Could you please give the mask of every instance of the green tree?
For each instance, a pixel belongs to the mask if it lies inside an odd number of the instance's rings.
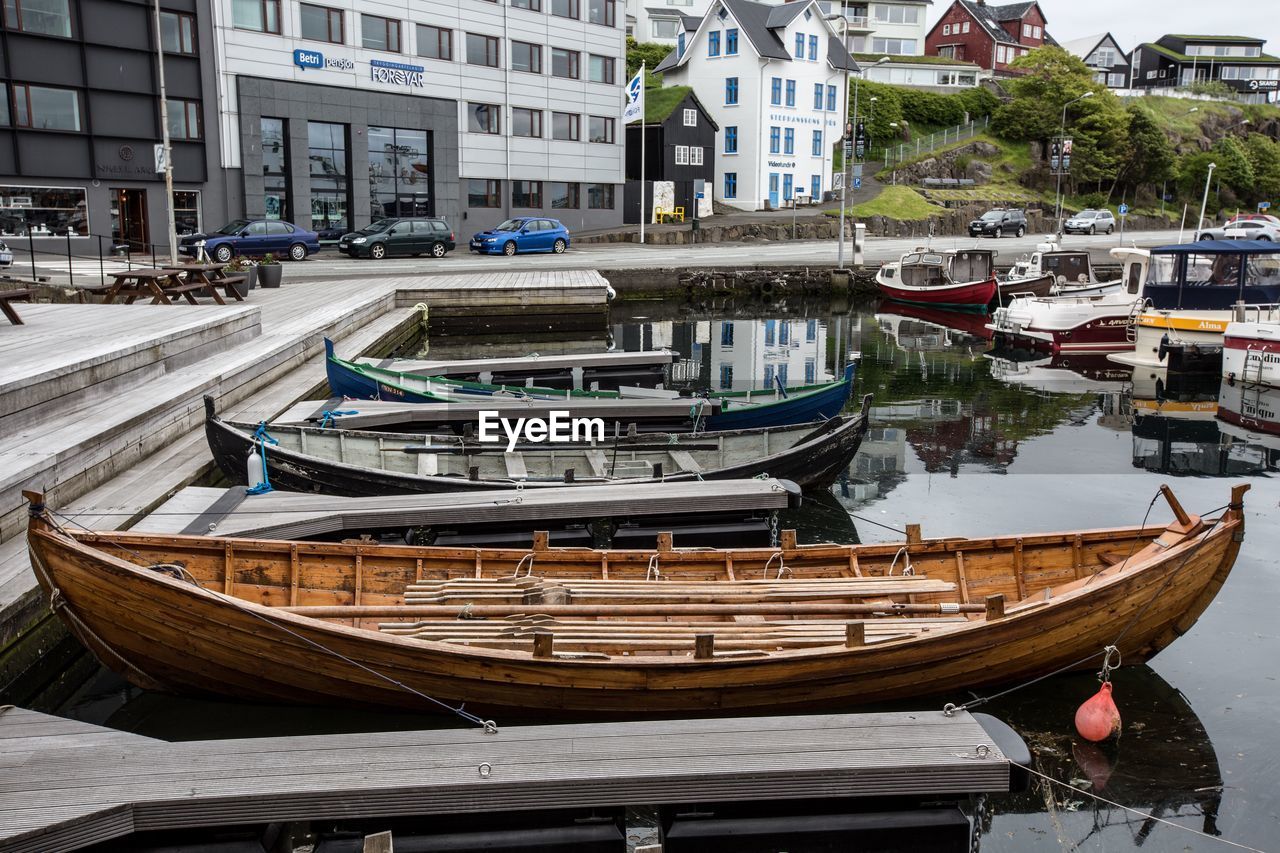
[[[1215,154],[1211,152],[1195,152],[1182,157],[1178,164],[1178,176],[1177,180],[1179,191],[1186,199],[1198,201],[1204,191],[1205,183],[1209,165],[1217,160]],[[1210,196],[1212,201],[1212,192]]]
[[[670,46],[656,43],[638,42],[631,36],[626,37],[626,77],[628,81],[636,74],[643,62],[646,66],[649,73],[674,49]],[[652,74],[646,74],[646,78],[652,78]]]
[[[1176,157],[1173,147],[1168,138],[1155,121],[1155,117],[1143,106],[1135,104],[1128,106],[1128,142],[1124,160],[1117,174],[1116,184],[1122,184],[1136,190],[1142,186],[1160,184],[1176,176]]]
[[[1248,134],[1244,144],[1244,150],[1254,174],[1257,196],[1254,201],[1275,201],[1280,199],[1280,145],[1262,134]]]
[[[1214,148],[1214,153],[1218,167],[1215,177],[1224,187],[1229,187],[1236,197],[1243,201],[1250,201],[1256,197],[1255,175],[1243,145],[1235,137],[1224,137],[1217,142]]]

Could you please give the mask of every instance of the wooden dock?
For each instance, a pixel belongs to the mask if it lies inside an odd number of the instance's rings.
[[[417,731],[168,743],[13,708],[0,713],[0,851],[7,853],[60,853],[142,832],[278,822],[490,813],[496,815],[530,810],[887,797],[955,802],[971,795],[1022,789],[1030,756],[1018,736],[993,718],[961,712],[947,718],[940,711],[507,727],[490,734],[477,727]]]

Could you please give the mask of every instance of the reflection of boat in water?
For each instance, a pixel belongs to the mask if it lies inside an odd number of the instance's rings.
[[[1241,383],[1223,382],[1220,389],[1219,406],[1217,414],[1221,431],[1235,440],[1256,446],[1266,451],[1273,468],[1280,463],[1280,389],[1258,386],[1247,386]]]
[[[1221,408],[1218,400],[1187,401],[1136,399],[1131,402],[1134,413],[1132,463],[1135,468],[1178,476],[1240,476],[1266,472],[1273,455],[1257,443],[1224,433],[1220,426]]]
[[[921,247],[904,254],[899,261],[883,265],[876,274],[877,285],[885,296],[895,301],[982,311],[996,298],[998,288],[994,266],[995,251],[982,249],[935,250]]]
[[[1002,382],[1048,392],[1072,394],[1122,390],[1131,379],[1132,371],[1108,362],[1104,355],[1046,354],[1024,350],[996,349],[984,355],[989,361],[992,376]]]
[[[984,326],[985,318],[981,314],[957,311],[884,299],[880,303],[875,317],[881,331],[891,336],[900,348],[909,351],[945,351],[966,348],[989,341],[992,335]]]

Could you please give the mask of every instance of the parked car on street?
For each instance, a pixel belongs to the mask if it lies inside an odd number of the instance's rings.
[[[1280,242],[1280,226],[1261,220],[1237,220],[1227,225],[1223,230],[1223,239],[1262,240],[1272,242]]]
[[[188,235],[180,239],[179,254],[194,257],[198,255],[200,242],[204,240],[207,256],[220,263],[227,263],[234,255],[257,256],[268,254],[298,261],[304,260],[308,255],[321,251],[317,233],[281,220],[253,220],[237,219],[212,233]]]
[[[986,236],[999,238],[1007,234],[1022,237],[1026,231],[1026,221],[1025,214],[1022,210],[1010,209],[995,209],[988,212],[978,219],[971,221],[968,228],[971,237]]]
[[[563,253],[570,245],[570,235],[566,227],[558,220],[540,217],[520,217],[506,220],[495,228],[477,233],[472,236],[469,245],[470,251],[480,253],[514,255],[518,252],[544,252]]]
[[[1204,228],[1196,232],[1196,240],[1216,240],[1227,239],[1226,231],[1246,223],[1260,223],[1270,225],[1280,226],[1280,218],[1263,214],[1237,214],[1231,218],[1223,225]]]
[[[418,257],[426,253],[439,259],[455,248],[455,236],[446,220],[434,217],[393,218],[379,220],[356,232],[344,234],[339,240],[338,251],[354,258],[366,257],[376,259],[397,255]]]
[[[1112,234],[1116,227],[1116,220],[1111,211],[1103,209],[1086,209],[1069,218],[1064,222],[1063,229],[1065,233],[1095,234],[1099,233]]]
[[[0,241],[0,268],[8,267],[12,265],[14,257],[12,250],[2,241]]]

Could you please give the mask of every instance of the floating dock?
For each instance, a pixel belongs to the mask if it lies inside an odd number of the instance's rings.
[[[858,832],[927,832],[933,850],[968,850],[969,822],[956,806],[972,796],[1025,789],[1029,752],[1016,734],[994,718],[960,712],[948,718],[939,711],[506,727],[490,734],[478,727],[436,730],[168,743],[11,707],[0,712],[0,851],[7,853],[61,853],[116,839],[145,840],[149,832],[206,830],[192,839],[207,840],[210,828],[252,824],[353,821],[390,827],[397,818],[483,815],[475,839],[491,840],[507,826],[509,844],[529,831],[530,816],[562,816],[567,834],[594,819],[594,850],[627,850],[621,811],[628,807],[655,807],[668,851],[710,849],[716,840],[746,839],[786,832],[801,840],[796,808],[820,808],[822,832],[845,831],[847,846],[858,847]],[[750,818],[735,817],[734,804],[751,803]],[[473,850],[453,831],[455,846],[429,849]]]

